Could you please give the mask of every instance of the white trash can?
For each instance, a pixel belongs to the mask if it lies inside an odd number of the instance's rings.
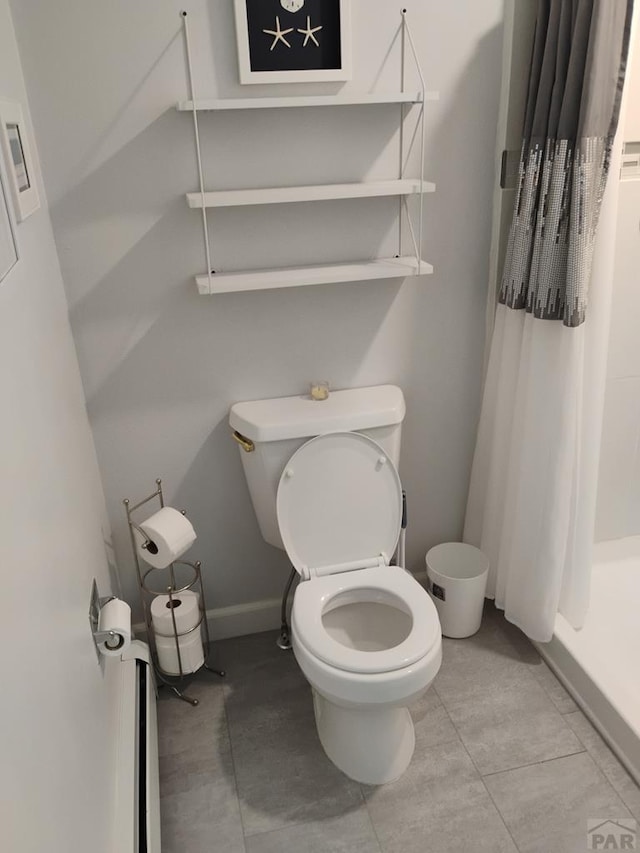
[[[462,638],[471,636],[480,630],[489,565],[489,560],[485,554],[473,546],[463,543],[451,542],[438,545],[430,549],[426,556],[428,590],[437,608],[443,635],[452,638]]]

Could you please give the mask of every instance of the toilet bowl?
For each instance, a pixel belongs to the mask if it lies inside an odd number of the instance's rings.
[[[427,593],[406,570],[389,564],[400,534],[402,492],[397,470],[381,446],[363,434],[339,432],[316,436],[298,449],[284,467],[277,492],[277,520],[285,549],[302,579],[294,596],[292,615],[292,645],[297,660],[313,691],[314,709],[319,736],[325,752],[337,767],[359,783],[382,784],[398,778],[407,768],[415,747],[414,727],[406,704],[426,692],[441,664],[441,634],[437,611]]]
[[[316,579],[300,585],[294,598],[292,614],[293,650],[302,671],[313,688],[315,717],[319,736],[326,754],[349,777],[366,784],[382,784],[397,779],[409,765],[415,746],[413,723],[406,705],[423,694],[436,676],[441,662],[441,642],[437,611],[423,589],[409,573],[399,567],[385,566],[352,572],[344,579],[339,575]]]

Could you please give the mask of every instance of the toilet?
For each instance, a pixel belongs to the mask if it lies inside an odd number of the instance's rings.
[[[230,423],[240,447],[243,465],[260,528],[267,542],[284,549],[301,579],[294,596],[291,618],[293,652],[311,687],[318,734],[327,756],[344,773],[360,783],[379,785],[396,779],[408,768],[415,746],[414,728],[407,705],[428,689],[441,664],[441,631],[436,609],[423,587],[402,567],[391,564],[401,532],[402,492],[397,466],[405,407],[402,391],[394,385],[336,391],[320,403],[305,396],[239,403],[231,408]]]

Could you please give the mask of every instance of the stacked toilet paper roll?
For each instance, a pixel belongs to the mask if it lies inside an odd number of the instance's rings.
[[[171,507],[164,507],[139,525],[140,530],[135,530],[137,553],[144,561],[155,568],[165,568],[186,552],[196,539],[195,530],[187,518],[179,511]]]
[[[172,613],[175,617],[175,627],[178,634],[178,643],[183,674],[195,672],[204,662],[204,651],[200,627],[192,630],[197,624],[201,615],[198,595],[190,589],[175,595],[170,599],[168,595],[158,595],[151,604],[151,615],[159,666],[166,674],[179,675],[180,671]]]

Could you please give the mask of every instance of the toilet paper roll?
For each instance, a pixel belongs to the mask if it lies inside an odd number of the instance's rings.
[[[156,636],[174,637],[174,631],[172,611],[175,617],[175,625],[178,633],[189,631],[197,624],[200,618],[199,596],[190,589],[175,595],[170,599],[168,595],[159,595],[154,598],[151,605],[151,616],[153,629]]]
[[[189,520],[177,510],[171,507],[164,507],[139,525],[149,541],[145,548],[145,541],[139,530],[135,531],[138,555],[147,563],[155,568],[165,568],[186,552],[196,539],[196,533]]]
[[[178,634],[188,631],[192,631],[178,638],[183,673],[190,673],[198,670],[204,661],[204,652],[200,629],[192,630],[199,622],[201,615],[198,594],[189,589],[177,594],[170,599],[168,595],[160,595],[153,599],[151,607],[151,615],[159,666],[167,674],[176,675],[180,674],[172,614],[175,614],[175,627]]]
[[[192,673],[198,670],[202,665],[205,659],[201,633],[199,629],[178,639],[183,674]],[[180,675],[180,669],[178,661],[178,654],[174,637],[163,637],[156,635],[156,647],[159,665],[162,671],[171,675]]]
[[[106,656],[120,656],[129,646],[131,642],[131,611],[129,606],[126,602],[119,599],[111,599],[100,609],[97,629],[101,632],[113,632],[114,636],[98,643],[99,652]]]

